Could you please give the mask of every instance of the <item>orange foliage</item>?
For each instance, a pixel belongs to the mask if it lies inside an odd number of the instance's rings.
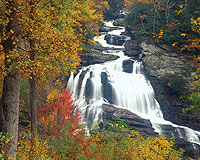
[[[42,126],[42,134],[45,139],[52,138],[53,135],[53,139],[50,141],[55,141],[55,146],[54,146],[49,147],[50,150],[54,150],[50,154],[57,159],[62,159],[68,157],[68,159],[71,159],[78,158],[79,154],[84,154],[85,151],[86,153],[86,149],[90,143],[87,139],[83,136],[85,133],[81,128],[78,122],[81,118],[80,113],[77,108],[73,105],[73,101],[71,98],[71,94],[69,90],[64,90],[60,97],[54,101],[54,105],[49,104],[45,104],[43,108],[39,109],[38,108],[38,113],[39,121]]]
[[[78,124],[78,120],[82,117],[79,116],[79,112],[73,104],[73,100],[71,98],[71,94],[69,90],[65,90],[61,95],[59,98],[54,101],[54,105],[49,104],[45,104],[43,108],[38,109],[38,113],[39,121],[43,126],[43,131],[47,133],[48,134],[52,134],[53,132],[56,136],[64,127],[65,129],[65,126],[70,124],[72,126],[69,126],[71,131],[72,132],[73,132],[78,129],[80,129]]]
[[[87,0],[83,1],[77,0],[71,0],[67,1],[63,0],[59,1],[53,0],[40,0],[42,1],[34,0],[17,0],[18,8],[11,8],[16,11],[19,18],[19,22],[22,28],[22,33],[23,38],[20,47],[13,49],[8,55],[4,55],[7,61],[10,59],[15,59],[15,63],[12,67],[20,68],[24,76],[28,78],[36,77],[38,79],[46,79],[46,77],[56,78],[60,73],[66,74],[75,69],[80,63],[79,55],[82,51],[82,43],[87,41],[86,40],[85,36],[90,32],[97,35],[98,29],[98,23],[103,21],[103,10],[109,6],[105,0]],[[4,27],[3,28],[0,37],[0,48],[1,54],[5,54],[2,47],[2,42],[10,38],[15,40],[13,44],[14,46],[18,40],[14,35],[14,31],[11,29],[7,31],[6,26],[10,21],[9,16],[12,12],[5,8],[9,6],[10,1],[0,1],[0,20]],[[5,72],[5,75],[9,69],[2,62],[0,65],[1,73]],[[31,57],[34,52],[35,56],[31,58]],[[35,44],[31,46],[31,41]],[[5,61],[1,58],[1,62]]]

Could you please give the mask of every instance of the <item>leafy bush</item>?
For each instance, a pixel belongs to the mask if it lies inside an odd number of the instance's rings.
[[[186,113],[186,112],[190,113],[191,117],[195,117],[199,118],[200,116],[200,94],[198,93],[192,93],[189,98],[191,104],[190,107],[189,107],[185,109],[183,109],[183,112]]]
[[[180,159],[182,154],[182,150],[174,150],[174,143],[172,140],[168,140],[164,137],[151,137],[145,138],[135,131],[130,134],[129,135],[126,131],[127,126],[124,121],[118,119],[114,119],[114,124],[108,123],[104,123],[112,130],[110,135],[108,130],[106,133],[101,133],[98,124],[95,124],[89,136],[86,136],[84,131],[78,123],[78,121],[80,118],[79,113],[77,109],[73,104],[70,92],[66,90],[62,94],[58,99],[56,99],[54,104],[47,104],[42,108],[38,110],[39,115],[39,119],[41,124],[40,136],[36,136],[32,140],[30,139],[31,135],[23,137],[19,140],[17,159],[22,160],[30,159],[37,160],[35,159],[47,160],[47,159],[51,160],[55,159],[64,160],[90,160],[94,159],[99,160],[110,160],[114,159],[118,160],[125,159],[123,160],[134,159],[160,159],[166,160],[171,159],[176,160]]]
[[[132,131],[132,133],[126,136],[127,135],[104,135],[101,133],[96,134],[96,135],[92,140],[88,152],[90,152],[90,157],[87,158],[91,159],[95,159],[93,158],[96,157],[96,159],[114,159],[118,160],[125,159],[123,160],[132,159],[136,160],[147,159],[151,159],[168,160],[170,159],[177,160],[181,159],[182,153],[183,155],[183,150],[175,150],[174,147],[174,142],[171,140],[167,140],[164,136],[154,137],[149,137],[146,139],[137,132],[136,131]]]
[[[54,104],[45,104],[43,108],[38,109],[38,116],[41,127],[40,134],[42,136],[38,137],[37,136],[31,141],[29,137],[24,137],[19,140],[18,152],[17,159],[29,159],[31,156],[31,159],[63,159],[61,160],[68,159],[73,159],[81,155],[81,152],[83,152],[83,148],[87,145],[86,140],[83,135],[85,134],[78,123],[78,120],[82,117],[80,117],[78,109],[73,105],[73,101],[71,98],[71,94],[69,90],[65,90],[55,101],[54,99]],[[28,136],[31,137],[31,135]]]
[[[18,145],[17,160],[26,160],[30,159],[35,160],[52,160],[56,158],[54,157],[50,156],[53,154],[49,151],[49,146],[47,140],[43,140],[37,136],[33,139],[34,143],[33,144],[29,137],[31,136],[30,132],[28,136],[23,136],[23,137],[19,139]]]
[[[6,152],[6,148],[10,147],[8,145],[8,144],[11,138],[14,138],[8,133],[6,133],[0,132],[0,160],[3,160],[7,158],[7,159],[11,159],[11,157],[7,157],[5,150]]]

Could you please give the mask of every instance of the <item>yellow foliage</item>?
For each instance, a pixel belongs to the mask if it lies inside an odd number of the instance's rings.
[[[120,159],[128,160],[132,159],[133,160],[153,159],[162,160],[179,160],[182,155],[183,151],[182,150],[176,151],[173,146],[174,146],[174,142],[171,140],[167,140],[164,136],[144,138],[140,133],[136,131],[132,131],[132,133],[127,136],[112,136],[104,137],[106,136],[101,136],[98,134],[92,139],[92,143],[90,145],[90,149],[89,147],[87,153],[89,151],[90,155],[89,159],[92,159],[94,157],[99,157],[95,159],[105,159],[105,160],[109,159],[122,160]],[[91,149],[94,153],[92,155],[91,151]]]
[[[180,35],[185,37],[186,36],[188,35],[185,33],[181,33]]]
[[[174,42],[172,45],[172,47],[175,47],[178,43],[179,42]]]
[[[48,94],[47,99],[47,103],[51,103],[52,102],[59,97],[61,92],[59,91],[61,90],[55,89],[53,91]]]
[[[17,160],[26,160],[30,159],[35,160],[52,160],[56,159],[51,157],[51,153],[48,149],[47,150],[48,146],[46,141],[42,141],[39,137],[35,137],[34,139],[34,143],[30,142],[32,141],[26,137],[22,137],[24,138],[19,139],[17,151]],[[30,134],[29,136],[31,136]]]
[[[183,6],[184,5],[179,5],[179,9],[180,7],[182,10]]]
[[[14,67],[20,68],[25,78],[32,78],[33,76],[40,80],[45,80],[45,77],[50,77],[55,78],[61,73],[66,74],[75,69],[80,63],[80,59],[79,55],[82,51],[82,43],[84,43],[88,40],[84,37],[90,32],[94,34],[98,34],[98,23],[103,21],[103,13],[104,9],[109,7],[107,1],[101,0],[88,0],[82,1],[78,0],[70,1],[58,1],[54,0],[49,3],[45,0],[37,1],[31,1],[17,0],[18,7],[7,10],[4,8],[8,7],[10,2],[5,1],[1,1],[0,6],[2,13],[5,11],[6,15],[0,15],[0,20],[3,25],[4,26],[0,37],[0,41],[5,40],[12,39],[12,45],[15,46],[9,53],[5,53],[12,59],[15,59]],[[21,28],[21,34],[24,39],[19,40],[15,34],[16,34],[12,28],[8,32],[6,29],[6,25],[12,20],[9,15],[12,11],[16,11]],[[1,73],[9,70],[2,64],[0,64],[2,70]],[[19,53],[19,47],[16,51],[17,43],[22,44]],[[30,57],[34,52],[35,56]],[[31,45],[30,41],[31,41],[35,44]],[[3,49],[1,45],[0,49]]]

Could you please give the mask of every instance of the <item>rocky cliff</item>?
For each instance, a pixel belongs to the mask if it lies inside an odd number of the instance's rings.
[[[150,81],[155,91],[155,95],[162,109],[165,119],[170,121],[179,125],[183,125],[187,126],[196,130],[200,130],[199,122],[200,124],[200,119],[196,118],[191,118],[186,114],[181,111],[185,108],[188,107],[188,103],[184,100],[189,93],[192,86],[192,82],[196,79],[194,78],[195,74],[195,67],[193,61],[185,55],[182,55],[169,47],[165,45],[159,45],[155,43],[151,40],[143,39],[143,41],[139,42],[135,39],[134,32],[129,29],[127,33],[132,39],[125,43],[125,53],[129,56],[137,59],[143,62],[145,75]]]

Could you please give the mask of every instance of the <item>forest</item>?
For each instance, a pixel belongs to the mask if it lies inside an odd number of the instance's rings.
[[[82,120],[81,113],[73,98],[70,90],[66,89],[65,77],[72,72],[77,73],[81,64],[81,57],[86,51],[90,51],[94,43],[93,37],[99,34],[99,30],[103,24],[104,20],[112,18],[113,14],[121,10],[126,13],[123,26],[128,30],[133,30],[138,43],[147,38],[157,45],[166,45],[179,54],[191,59],[196,67],[190,72],[195,72],[195,79],[190,90],[186,92],[181,87],[174,84],[172,79],[167,84],[188,107],[182,109],[183,114],[188,114],[191,118],[195,118],[199,120],[200,114],[200,15],[200,0],[194,0],[87,0],[0,0],[0,6],[0,124],[0,160],[14,159],[21,160],[31,159],[50,160],[57,159],[61,160],[84,159],[118,159],[116,160],[127,159],[139,160],[143,159],[176,160],[184,159],[184,150],[176,145],[173,137],[169,138],[165,136],[144,136],[137,131],[131,130],[127,124],[122,120],[118,119],[114,119],[112,123],[105,122],[106,132],[101,131],[101,126],[97,123],[93,125],[89,135],[87,134],[85,128],[80,122]],[[187,157],[188,160],[193,158]]]

